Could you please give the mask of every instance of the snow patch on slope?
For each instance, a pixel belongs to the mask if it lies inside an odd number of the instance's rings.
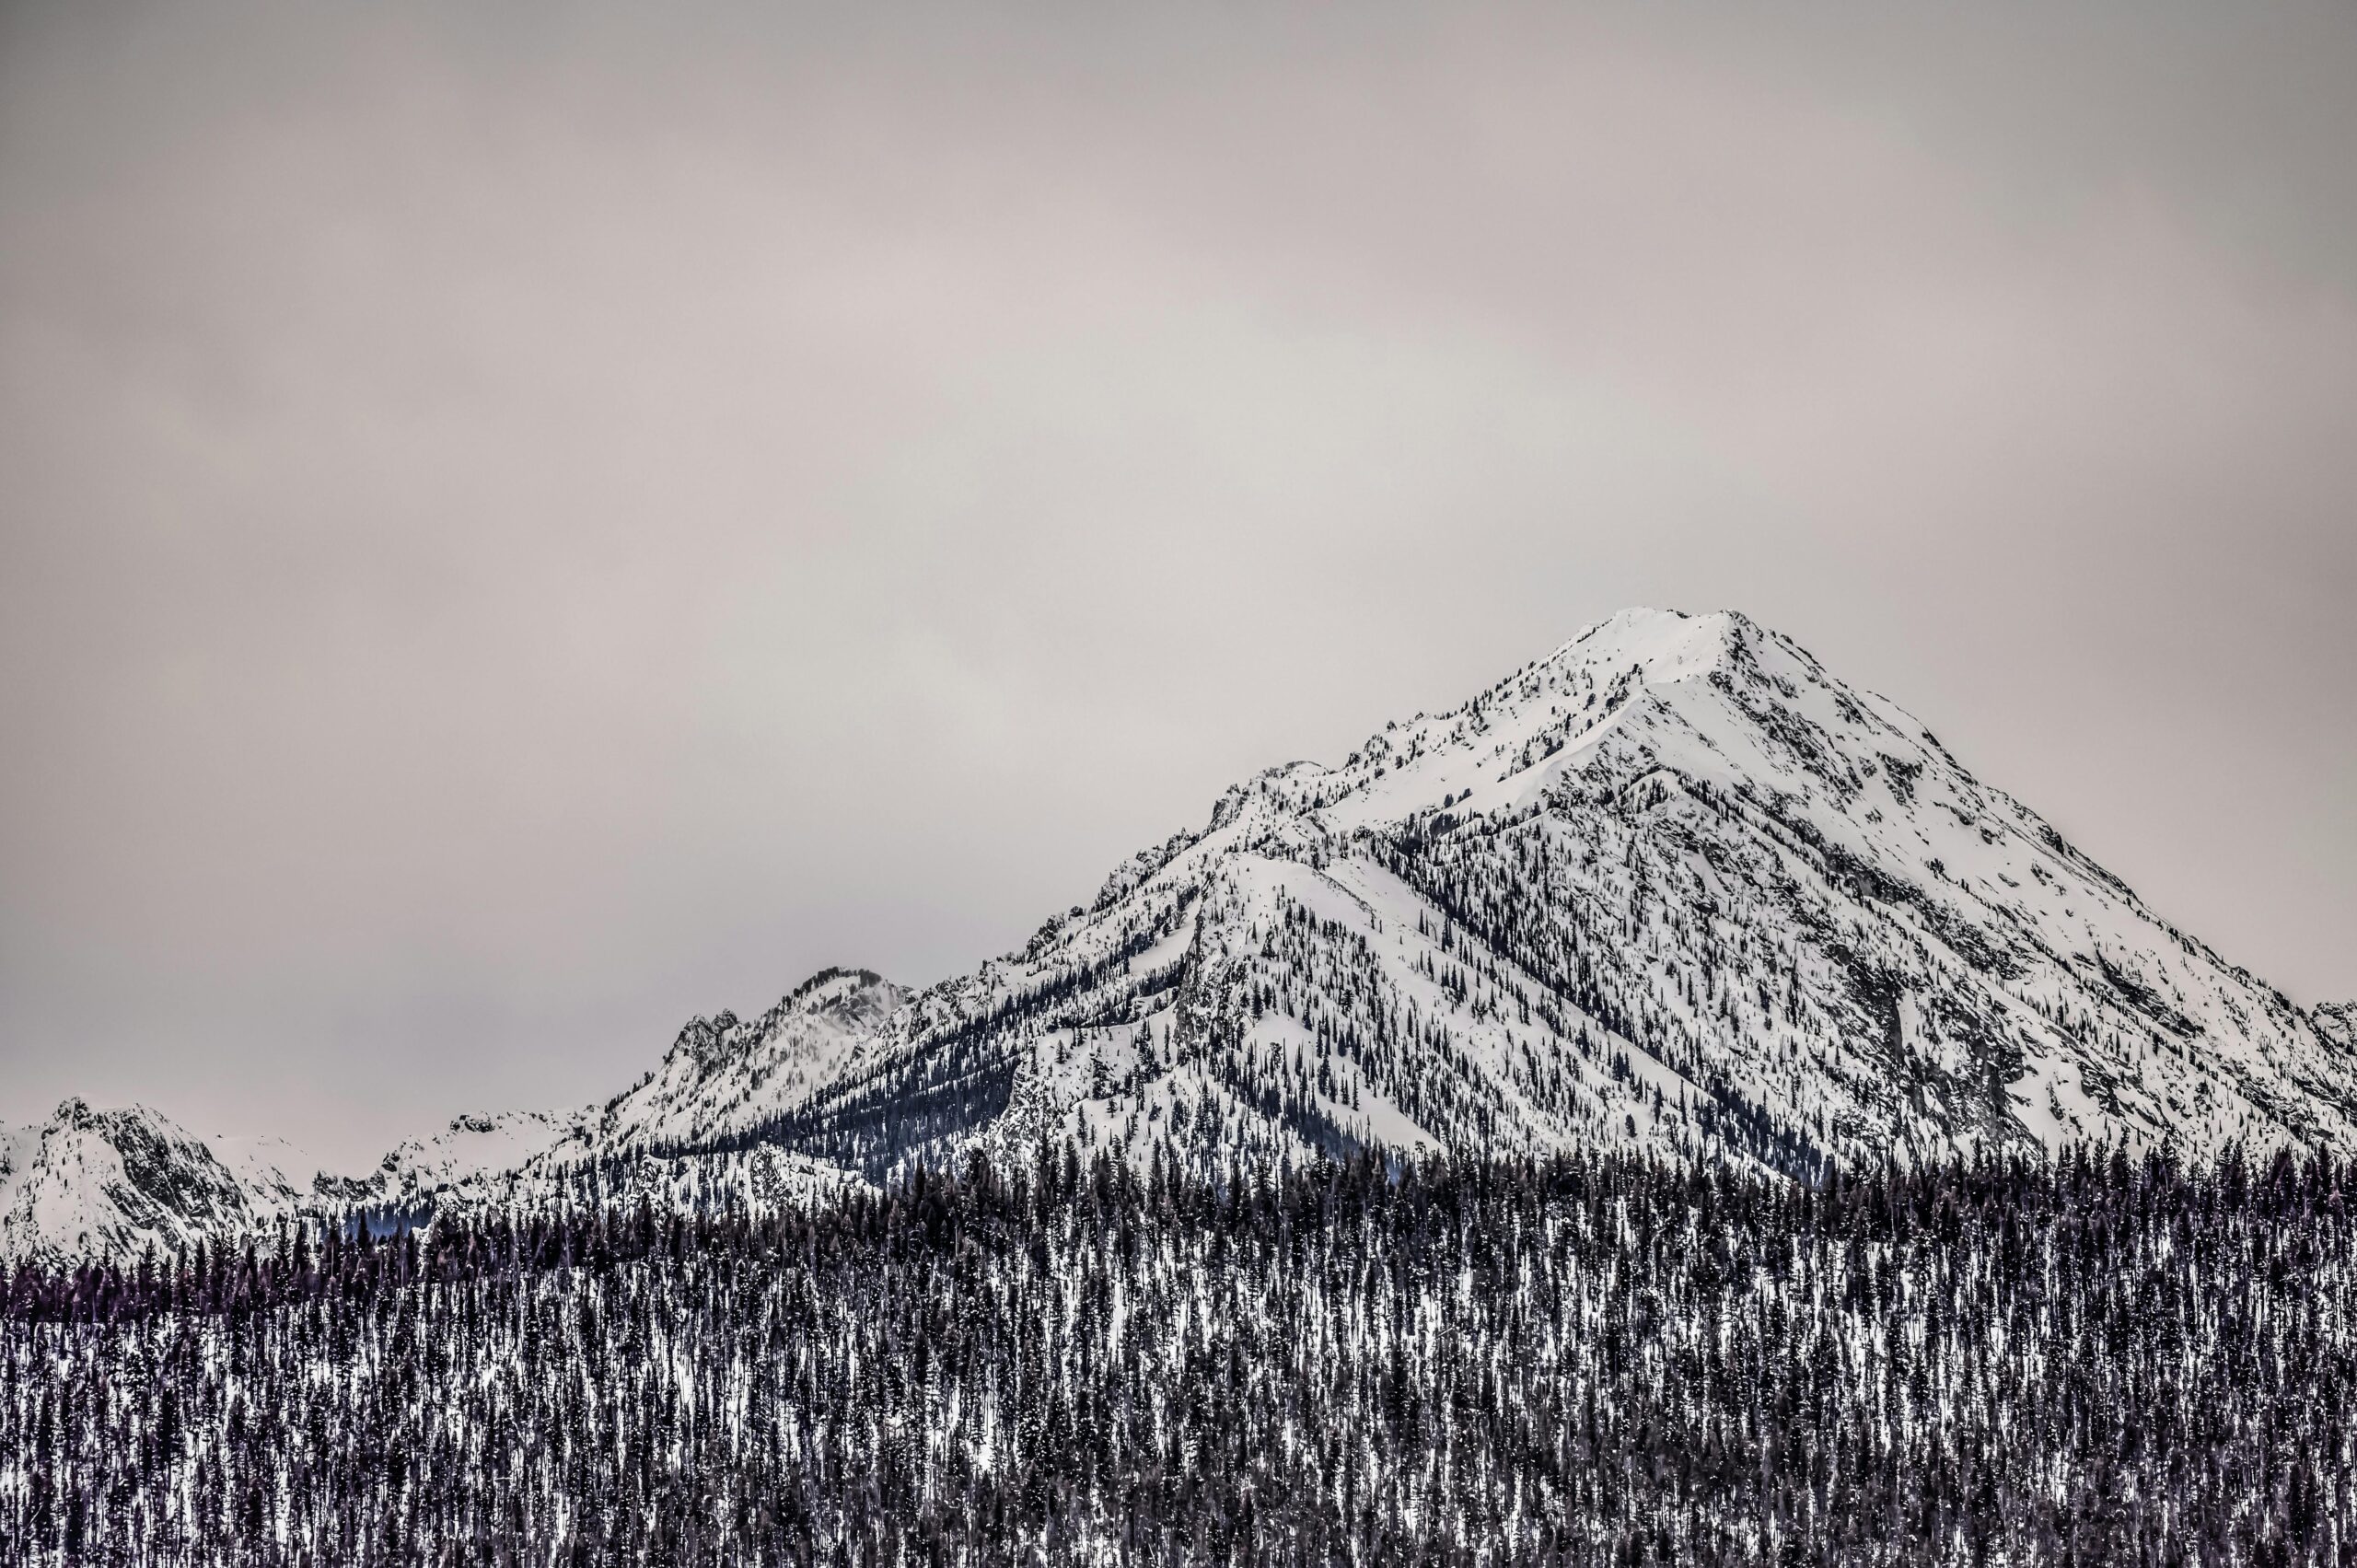
[[[166,1118],[142,1107],[101,1111],[75,1097],[64,1101],[45,1124],[0,1130],[0,1260],[58,1261],[94,1256],[130,1260],[151,1247],[168,1252],[204,1238],[246,1236],[296,1211],[309,1195],[312,1185],[287,1173],[304,1164],[299,1153],[278,1139],[224,1140],[228,1160]]]

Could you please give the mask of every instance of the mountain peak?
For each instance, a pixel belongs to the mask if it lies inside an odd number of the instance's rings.
[[[83,1096],[68,1096],[44,1125],[0,1129],[0,1260],[28,1258],[55,1260],[97,1254],[128,1257],[151,1245],[168,1250],[203,1237],[234,1234],[290,1212],[305,1198],[310,1177],[298,1183],[277,1161],[293,1151],[278,1140],[225,1140],[230,1157],[226,1162],[213,1146],[147,1107],[95,1109]]]
[[[1638,670],[1647,684],[1663,684],[1708,675],[1761,638],[1774,636],[1742,612],[1730,610],[1699,612],[1636,607],[1621,610],[1585,628],[1537,664]]]
[[[862,968],[821,969],[758,1017],[692,1017],[651,1072],[599,1108],[470,1120],[389,1156],[368,1191],[381,1206],[412,1216],[449,1202],[531,1202],[620,1167],[662,1202],[768,1201],[842,1179],[1064,1140],[1132,1159],[1292,1160],[1370,1146],[1513,1153],[1606,1147],[1821,1177],[1830,1169],[2002,1150],[2035,1157],[2082,1142],[2211,1156],[2231,1146],[2357,1149],[2357,1003],[2302,1009],[2159,917],[2023,803],[1975,777],[1896,703],[1841,681],[1794,640],[1741,614],[1633,609],[1608,617],[1446,712],[1387,723],[1340,761],[1272,767],[1223,793],[1207,820],[1122,862],[1089,903],[1053,914],[1015,950],[915,994]],[[46,1127],[0,1132],[0,1249],[100,1249],[237,1229],[283,1200],[146,1111],[98,1111],[70,1098]]]
[[[845,1060],[879,1037],[910,993],[869,970],[829,967],[809,977],[759,1018],[740,1021],[732,1012],[691,1019],[650,1077],[605,1106],[597,1124],[598,1137],[626,1145],[650,1147],[696,1144],[736,1136],[794,1106],[842,1069]]]
[[[787,994],[781,1005],[809,1013],[820,1012],[865,998],[873,998],[887,993],[893,993],[895,1005],[900,989],[876,972],[864,969],[831,966],[819,970]]]
[[[1518,1147],[1620,1144],[1818,1174],[1830,1166],[2105,1140],[2205,1155],[2235,1143],[2357,1147],[2357,1076],[2327,1041],[2340,1016],[2303,1014],[2154,915],[2026,806],[1975,778],[1905,709],[1834,677],[1798,643],[1738,613],[1631,609],[1608,618],[1450,711],[1387,724],[1338,764],[1273,768],[1224,794],[1207,827],[1132,858],[1088,907],[1049,921],[1021,951],[925,993],[857,1070],[780,1133],[806,1151],[878,1170],[982,1140],[1042,1137],[1287,1154],[1358,1145]]]

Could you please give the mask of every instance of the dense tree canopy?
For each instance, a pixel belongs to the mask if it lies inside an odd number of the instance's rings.
[[[1992,1163],[1807,1185],[1608,1157],[1401,1167],[1371,1160],[1231,1183],[1046,1150],[1025,1170],[971,1169],[777,1218],[578,1212],[371,1240],[287,1234],[276,1247],[9,1279],[0,1336],[0,1560],[46,1563],[1818,1562],[2339,1563],[2357,1551],[2357,1310],[2344,1169],[2327,1161],[2200,1169],[2070,1154],[2051,1167]]]

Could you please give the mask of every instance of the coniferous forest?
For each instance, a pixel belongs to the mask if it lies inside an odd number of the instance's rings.
[[[1046,1151],[1021,1169],[970,1168],[780,1217],[608,1213],[442,1223],[394,1237],[286,1232],[274,1246],[9,1277],[0,1342],[0,1560],[14,1563],[1787,1563],[2340,1564],[2357,1558],[2357,1318],[2348,1169],[2328,1160],[2203,1168],[2068,1152],[2053,1166],[1988,1163],[1805,1184],[1609,1156],[1419,1166],[1359,1162],[1233,1183]]]

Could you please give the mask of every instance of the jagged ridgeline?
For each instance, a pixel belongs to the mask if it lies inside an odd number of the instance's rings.
[[[15,1272],[0,1325],[0,1561],[51,1564],[886,1563],[2340,1564],[2357,1553],[2357,1270],[2345,1166],[2325,1159],[2181,1168],[2162,1157],[2003,1158],[1809,1185],[1721,1167],[1611,1153],[1392,1167],[1370,1160],[1214,1183],[1174,1162],[1067,1150],[1029,1168],[970,1170],[775,1215],[630,1212],[440,1225],[389,1241],[287,1234],[273,1248],[203,1249],[174,1262]]]

